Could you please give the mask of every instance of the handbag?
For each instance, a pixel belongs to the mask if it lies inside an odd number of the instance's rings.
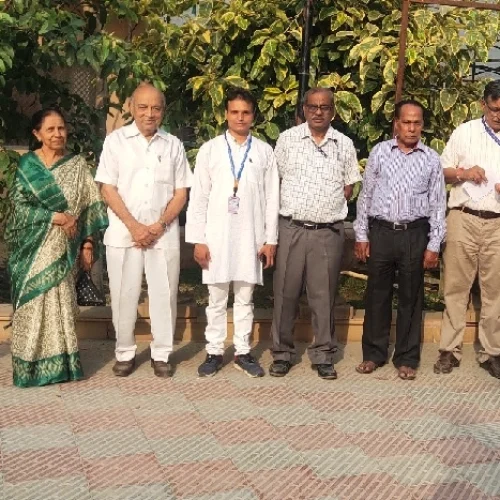
[[[80,306],[105,306],[105,300],[102,294],[92,280],[90,272],[84,271],[80,271],[79,275],[76,282],[76,290],[77,304]]]

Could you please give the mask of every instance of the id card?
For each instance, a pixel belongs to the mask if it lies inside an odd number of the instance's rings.
[[[232,196],[228,198],[228,213],[233,214],[238,214],[240,198],[236,196]]]

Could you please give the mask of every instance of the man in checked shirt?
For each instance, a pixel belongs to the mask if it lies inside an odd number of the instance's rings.
[[[290,370],[295,352],[293,337],[294,322],[299,299],[305,287],[312,316],[312,325],[315,337],[308,349],[309,358],[320,378],[332,380],[338,378],[332,362],[335,350],[334,331],[334,303],[344,242],[344,220],[347,214],[347,201],[352,194],[353,185],[361,179],[355,149],[352,140],[332,128],[330,123],[334,115],[333,95],[330,90],[322,88],[312,88],[305,94],[303,110],[307,122],[283,132],[278,139],[275,151],[281,183],[281,194],[278,248],[273,288],[274,292],[274,304],[272,330],[272,353],[274,360],[269,370],[271,376],[284,377]]]
[[[407,100],[395,104],[395,138],[378,144],[371,151],[364,175],[363,188],[357,203],[357,218],[354,224],[356,238],[355,255],[362,262],[368,261],[368,275],[362,343],[363,361],[356,369],[359,373],[369,374],[387,362],[392,311],[393,284],[397,280],[398,285],[398,303],[395,350],[392,361],[402,380],[414,380],[420,359],[421,322],[424,298],[424,269],[436,268],[441,243],[445,235],[446,196],[443,172],[438,154],[421,142],[424,108],[419,102]]]

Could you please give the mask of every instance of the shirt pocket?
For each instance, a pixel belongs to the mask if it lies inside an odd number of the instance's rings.
[[[156,162],[154,174],[154,179],[155,185],[159,185],[166,184],[171,186],[175,186],[174,170],[173,165],[169,157],[164,157],[166,158],[159,157],[159,161]]]

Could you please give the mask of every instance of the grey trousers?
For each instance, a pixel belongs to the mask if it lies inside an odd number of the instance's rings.
[[[273,320],[271,332],[272,338],[272,353],[274,360],[292,361],[295,354],[293,331],[299,300],[305,286],[309,306],[311,310],[314,339],[307,351],[312,364],[332,363],[336,346],[334,338],[334,304],[340,269],[344,239],[344,222],[337,222],[334,227],[313,230],[294,225],[291,221],[280,217],[279,226],[279,239],[274,277],[274,301]]]

